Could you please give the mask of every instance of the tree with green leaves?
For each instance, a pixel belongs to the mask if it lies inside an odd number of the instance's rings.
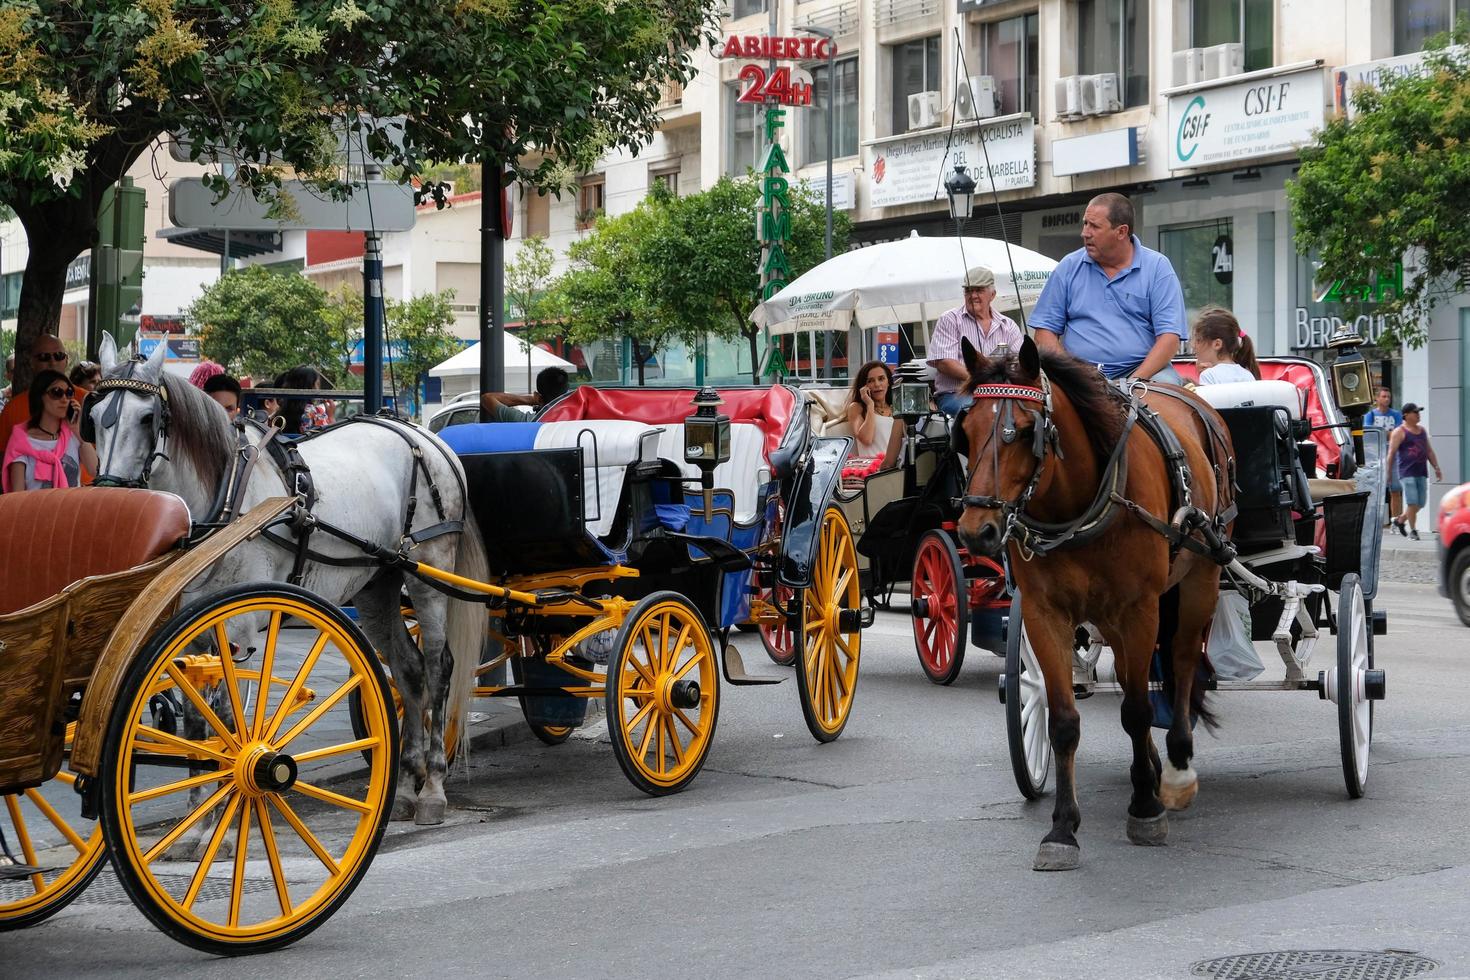
[[[420,402],[420,387],[429,370],[461,350],[462,344],[450,329],[455,319],[451,305],[455,291],[450,289],[438,293],[421,295],[402,302],[389,300],[386,305],[386,333],[392,354],[392,373],[397,395],[401,394],[408,404],[408,414],[417,413]]]
[[[339,133],[351,119],[369,152],[386,162],[402,180],[413,179],[429,161],[491,160],[512,176],[543,186],[566,186],[579,165],[616,150],[638,151],[656,129],[663,87],[692,75],[692,56],[712,35],[713,0],[188,0],[8,0],[0,9],[0,202],[17,212],[31,245],[18,310],[18,344],[23,354],[39,331],[54,331],[59,320],[67,265],[94,242],[101,197],[163,133],[189,132],[194,157],[234,164],[233,174],[208,177],[215,192],[253,193],[286,217],[293,205],[278,192],[290,172],[339,197],[348,193],[336,161]],[[380,121],[402,116],[401,139]]]
[[[516,334],[528,344],[527,357],[528,384],[532,383],[530,345],[559,336],[562,332],[562,323],[549,315],[547,292],[551,284],[555,257],[542,236],[524,239],[514,257],[506,263],[504,273],[504,288],[507,305],[511,318],[519,316],[523,328]]]
[[[719,337],[745,336],[750,346],[753,380],[758,383],[759,331],[749,320],[749,314],[760,301],[760,246],[752,222],[760,200],[760,177],[754,175],[738,178],[723,177],[707,190],[679,198],[666,197],[668,220],[659,227],[664,235],[645,244],[652,262],[663,269],[662,293],[665,302],[700,331]],[[790,188],[790,237],[784,248],[794,278],[825,260],[825,198],[802,184]],[[851,230],[850,217],[840,210],[834,214],[834,250],[845,251]],[[668,192],[655,188],[655,196],[665,196]]]
[[[327,328],[324,317],[328,304],[328,294],[313,282],[294,272],[276,272],[259,265],[228,273],[206,288],[185,313],[188,322],[200,333],[202,354],[235,374],[264,380],[300,364],[322,366],[343,364],[335,339]]]
[[[352,359],[363,337],[364,325],[363,297],[360,291],[349,284],[344,283],[327,293],[327,301],[319,315],[320,321],[333,350],[332,368],[323,364],[333,375],[338,386],[342,388],[359,388],[361,379],[351,371]]]
[[[1375,301],[1388,326],[1379,346],[1401,342],[1417,348],[1427,341],[1425,317],[1443,299],[1470,290],[1470,55],[1464,47],[1447,47],[1450,37],[1431,42],[1424,73],[1412,76],[1384,75],[1378,87],[1360,86],[1353,92],[1354,115],[1328,121],[1316,146],[1303,147],[1299,175],[1286,187],[1299,251],[1319,257],[1318,284],[1342,284],[1333,292],[1352,311]],[[1402,291],[1379,288],[1381,283],[1397,280],[1396,268],[1403,264]],[[1462,46],[1470,37],[1463,20],[1452,39]]]

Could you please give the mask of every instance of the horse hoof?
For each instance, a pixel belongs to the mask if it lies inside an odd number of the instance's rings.
[[[443,800],[430,799],[420,801],[414,816],[415,825],[430,826],[443,824],[447,810],[447,802]]]
[[[1042,842],[1033,865],[1033,871],[1043,872],[1075,870],[1080,867],[1080,846],[1055,842]]]
[[[390,814],[390,821],[406,821],[415,818],[417,808],[415,799],[404,797],[395,797]]]
[[[1158,791],[1160,799],[1168,811],[1181,811],[1187,809],[1193,801],[1198,791],[1198,780],[1182,786],[1171,787],[1165,781],[1161,784]]]
[[[1167,843],[1168,829],[1167,812],[1162,812],[1153,818],[1139,818],[1129,815],[1127,822],[1127,835],[1131,843],[1141,846],[1163,846]]]

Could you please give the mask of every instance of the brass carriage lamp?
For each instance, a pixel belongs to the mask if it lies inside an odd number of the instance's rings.
[[[894,398],[894,415],[907,420],[919,418],[929,412],[930,392],[929,384],[922,382],[904,381],[895,385]]]
[[[976,186],[974,179],[968,175],[966,166],[957,163],[954,172],[945,182],[945,188],[948,196],[950,215],[957,224],[970,218],[973,212],[974,194]]]
[[[713,473],[716,467],[731,458],[731,423],[729,417],[717,411],[723,400],[713,388],[707,386],[699,389],[692,401],[696,411],[684,420],[685,462],[699,467],[701,474],[700,479],[704,502],[705,521],[713,520]]]
[[[1356,462],[1360,465],[1364,460],[1362,420],[1372,401],[1371,385],[1368,363],[1361,349],[1363,341],[1357,330],[1345,322],[1341,322],[1328,341],[1328,347],[1334,353],[1331,368],[1333,385],[1339,408],[1350,421]]]

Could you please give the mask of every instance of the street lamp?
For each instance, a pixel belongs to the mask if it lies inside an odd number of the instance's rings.
[[[833,255],[833,165],[835,142],[835,103],[836,81],[834,68],[835,42],[835,33],[830,29],[810,24],[796,29],[827,40],[828,95],[825,108],[826,120],[826,184],[825,207],[825,259],[831,259]],[[832,360],[834,341],[832,331],[828,329],[824,335],[824,377],[830,380],[832,376]]]
[[[958,233],[961,223],[970,219],[973,211],[974,195],[976,185],[974,179],[967,174],[965,165],[955,164],[954,172],[945,182],[945,188],[948,196],[950,215],[956,223]]]

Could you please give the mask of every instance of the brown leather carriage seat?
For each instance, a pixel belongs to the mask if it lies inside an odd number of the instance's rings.
[[[120,572],[147,563],[179,545],[191,530],[188,508],[176,495],[154,491],[103,487],[86,487],[9,493],[0,497],[0,615],[19,611],[61,592],[65,587],[86,577]]]

